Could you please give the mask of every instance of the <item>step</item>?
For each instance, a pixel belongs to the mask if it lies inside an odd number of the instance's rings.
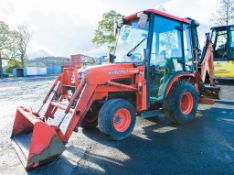
[[[142,112],[140,116],[143,118],[147,119],[148,118],[158,117],[164,114],[162,110],[151,110],[153,111],[148,111]]]

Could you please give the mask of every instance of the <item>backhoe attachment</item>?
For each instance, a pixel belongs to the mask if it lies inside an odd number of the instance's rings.
[[[203,96],[206,98],[211,99],[220,99],[220,94],[221,88],[216,86],[216,83],[214,77],[214,68],[213,55],[213,51],[212,42],[210,38],[210,34],[208,32],[206,35],[206,43],[200,60],[198,60],[198,56],[197,55],[197,60],[195,61],[197,64],[197,69],[195,73],[196,75],[196,80],[200,87],[202,95]],[[209,78],[209,85],[206,84],[206,79]]]

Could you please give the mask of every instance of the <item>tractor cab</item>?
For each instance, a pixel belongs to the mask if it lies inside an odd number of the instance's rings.
[[[234,25],[230,25],[232,26],[226,26],[214,27],[210,30],[212,30],[212,40],[214,52],[214,60],[215,72],[215,76],[218,80],[219,78],[221,79],[234,78]]]
[[[194,66],[193,62],[194,58],[192,46],[190,20],[185,19],[172,16],[156,10],[147,10],[147,11],[132,15],[123,20],[123,24],[119,24],[116,26],[120,26],[118,30],[117,41],[114,51],[115,58],[113,63],[132,63],[136,65],[144,65],[146,68],[146,76],[148,87],[148,97],[149,103],[153,103],[164,100],[165,90],[172,78],[177,74],[186,73],[190,73],[194,71]]]

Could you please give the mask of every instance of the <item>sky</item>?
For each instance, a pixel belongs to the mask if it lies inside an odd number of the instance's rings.
[[[200,22],[200,37],[203,42],[204,32],[208,32],[212,24],[211,24],[210,20],[217,9],[219,4],[219,0],[198,0],[194,1],[186,0],[124,0],[57,0],[0,0],[0,20],[5,21],[12,29],[16,29],[18,25],[27,25],[32,35],[32,36],[28,50],[28,54],[30,58],[41,56],[48,56],[48,55],[69,57],[70,55],[82,53],[92,56],[99,56],[105,54],[106,51],[104,47],[98,47],[93,45],[91,41],[94,35],[97,26],[102,17],[102,14],[110,10],[114,10],[124,15],[128,15],[148,8],[160,8],[160,6],[165,6],[166,12],[181,17],[192,17]]]

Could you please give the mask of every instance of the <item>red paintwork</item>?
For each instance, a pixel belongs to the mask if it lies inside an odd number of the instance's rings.
[[[28,168],[33,167],[38,165],[37,162],[34,166],[34,164],[30,164],[31,159],[36,155],[40,155],[43,151],[45,151],[50,143],[52,138],[57,135],[55,129],[49,126],[43,122],[42,121],[40,122],[35,123],[33,130],[32,138],[31,140],[29,152],[28,159]],[[49,158],[48,156],[47,160]]]
[[[161,11],[154,9],[149,9],[142,11],[146,13],[151,13],[167,18],[181,22],[189,24],[191,23],[191,21],[187,19],[178,17],[175,16]],[[124,18],[126,22],[128,22],[136,19],[137,18],[137,14],[140,12],[136,13],[135,13]]]
[[[124,108],[120,108],[122,109],[117,110],[114,116],[113,121],[113,125],[115,130],[119,132],[125,132],[129,127],[131,123],[131,116],[130,112],[126,109]]]
[[[33,125],[36,121],[37,120],[31,117],[26,113],[31,111],[31,109],[25,109],[22,107],[18,107],[16,111],[14,124],[13,127],[12,135],[16,135],[22,132],[25,128],[29,128],[33,127]],[[28,117],[29,119],[29,120],[27,119]]]
[[[175,82],[181,79],[182,78],[191,78],[189,77],[195,78],[195,77],[194,73],[190,73],[186,74],[180,74],[174,77],[170,82],[167,88],[166,95],[167,97],[171,89]]]
[[[182,96],[181,98],[180,105],[181,110],[184,115],[186,115],[190,114],[191,110],[192,111],[194,103],[193,97],[191,93],[189,92],[185,92]]]

